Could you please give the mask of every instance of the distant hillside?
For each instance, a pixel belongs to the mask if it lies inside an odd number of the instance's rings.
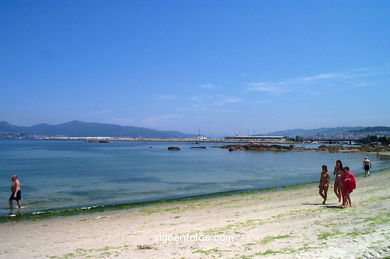
[[[374,127],[368,127],[356,130],[351,130],[352,133],[376,133],[389,132],[390,134],[390,127],[381,126],[378,126]]]
[[[139,127],[127,126],[123,126],[111,124],[95,123],[90,123],[77,121],[73,121],[57,125],[39,124],[29,127],[24,127],[12,125],[4,121],[0,121],[0,133],[4,134],[25,135],[57,136],[78,137],[96,137],[100,136],[113,137],[133,137],[156,138],[191,138],[197,136],[192,134],[187,134],[176,131],[162,131]]]
[[[335,136],[333,135],[343,134],[352,131],[360,130],[364,128],[365,127],[336,127],[334,128],[328,128],[308,129],[293,129],[280,131],[276,131],[269,134],[268,135],[286,136],[288,137],[303,136],[301,137],[320,135],[330,135]]]

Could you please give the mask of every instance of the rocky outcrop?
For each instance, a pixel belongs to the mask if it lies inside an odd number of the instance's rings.
[[[322,145],[317,148],[313,148],[297,147],[293,145],[275,145],[253,144],[240,145],[238,144],[232,144],[234,145],[212,146],[216,148],[228,149],[230,152],[235,151],[247,150],[256,151],[267,151],[276,152],[299,151],[319,151],[332,152],[355,153],[378,152],[383,152],[390,151],[390,147],[384,146],[380,147],[360,146],[346,147],[339,145]]]
[[[365,152],[389,152],[390,150],[390,146],[362,146],[360,149]]]
[[[346,148],[340,145],[322,145],[317,148],[322,151],[334,152],[338,152],[342,150],[346,150],[344,149]]]
[[[196,147],[191,147],[189,148],[196,149],[206,149],[206,147],[204,146],[194,146]]]
[[[261,151],[271,151],[275,152],[292,151],[292,150],[297,151],[301,151],[305,149],[300,147],[296,147],[293,145],[285,146],[287,145],[270,145],[256,144],[252,144],[242,145],[237,144],[233,145],[215,146],[214,147],[224,148],[222,149],[227,149],[230,151],[248,150]]]
[[[168,147],[168,150],[175,151],[177,151],[182,150],[178,147]]]

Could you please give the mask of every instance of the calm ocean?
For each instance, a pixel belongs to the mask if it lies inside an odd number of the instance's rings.
[[[10,174],[17,174],[21,180],[24,212],[31,212],[43,210],[139,202],[168,199],[236,190],[257,189],[290,185],[318,180],[322,164],[328,165],[329,169],[333,168],[336,159],[340,159],[356,173],[360,173],[364,154],[350,154],[319,152],[255,152],[243,151],[229,152],[225,149],[211,148],[211,146],[221,144],[200,144],[208,149],[190,149],[196,144],[186,143],[164,143],[112,142],[107,144],[65,141],[10,140],[0,140],[0,215],[8,215],[8,199],[10,195]],[[375,155],[368,155],[374,164],[373,170],[390,167],[390,160],[378,160]],[[168,151],[167,146],[179,146],[182,151]]]

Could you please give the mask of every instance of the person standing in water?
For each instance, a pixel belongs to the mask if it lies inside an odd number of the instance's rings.
[[[327,194],[331,179],[327,169],[327,167],[326,165],[322,165],[322,170],[319,185],[319,192],[320,196],[324,199],[322,203],[324,205],[327,199]]]
[[[12,193],[9,199],[9,204],[11,211],[13,208],[13,200],[16,200],[18,205],[19,210],[21,207],[21,187],[20,182],[17,176],[18,175],[12,175],[11,180],[12,180],[11,191]]]
[[[365,158],[363,162],[363,168],[365,171],[365,175],[363,176],[367,177],[365,176],[370,176],[370,169],[372,166],[372,164],[370,160],[366,157]]]
[[[338,199],[338,202],[341,203],[342,195],[342,186],[341,177],[343,173],[343,166],[341,160],[337,160],[336,163],[333,174],[334,174],[335,178],[334,187],[334,192],[336,195]]]

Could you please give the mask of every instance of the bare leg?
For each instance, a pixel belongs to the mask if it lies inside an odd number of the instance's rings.
[[[326,194],[324,194],[325,190],[323,187],[320,187],[319,189],[319,193],[320,195],[324,200],[322,204],[325,204],[326,198]]]
[[[342,202],[342,189],[340,185],[338,186],[339,194],[339,202]]]
[[[322,188],[320,186],[319,190],[319,194],[323,199],[324,197],[324,196],[322,192]]]
[[[10,210],[13,210],[13,202],[10,198],[9,200],[9,204]]]
[[[342,195],[341,191],[340,190],[339,186],[336,187],[337,191],[338,202],[341,203]]]
[[[328,187],[325,187],[324,190],[324,199],[323,203],[324,205],[327,199],[327,197]]]
[[[351,205],[350,194],[347,190],[346,193],[343,198],[343,207],[345,207],[349,204],[350,207]]]
[[[20,210],[21,208],[21,200],[19,200],[17,201],[18,207]]]
[[[338,199],[338,202],[342,201],[341,200],[341,194],[339,189],[339,185],[336,183],[334,186],[334,192],[336,195]]]

